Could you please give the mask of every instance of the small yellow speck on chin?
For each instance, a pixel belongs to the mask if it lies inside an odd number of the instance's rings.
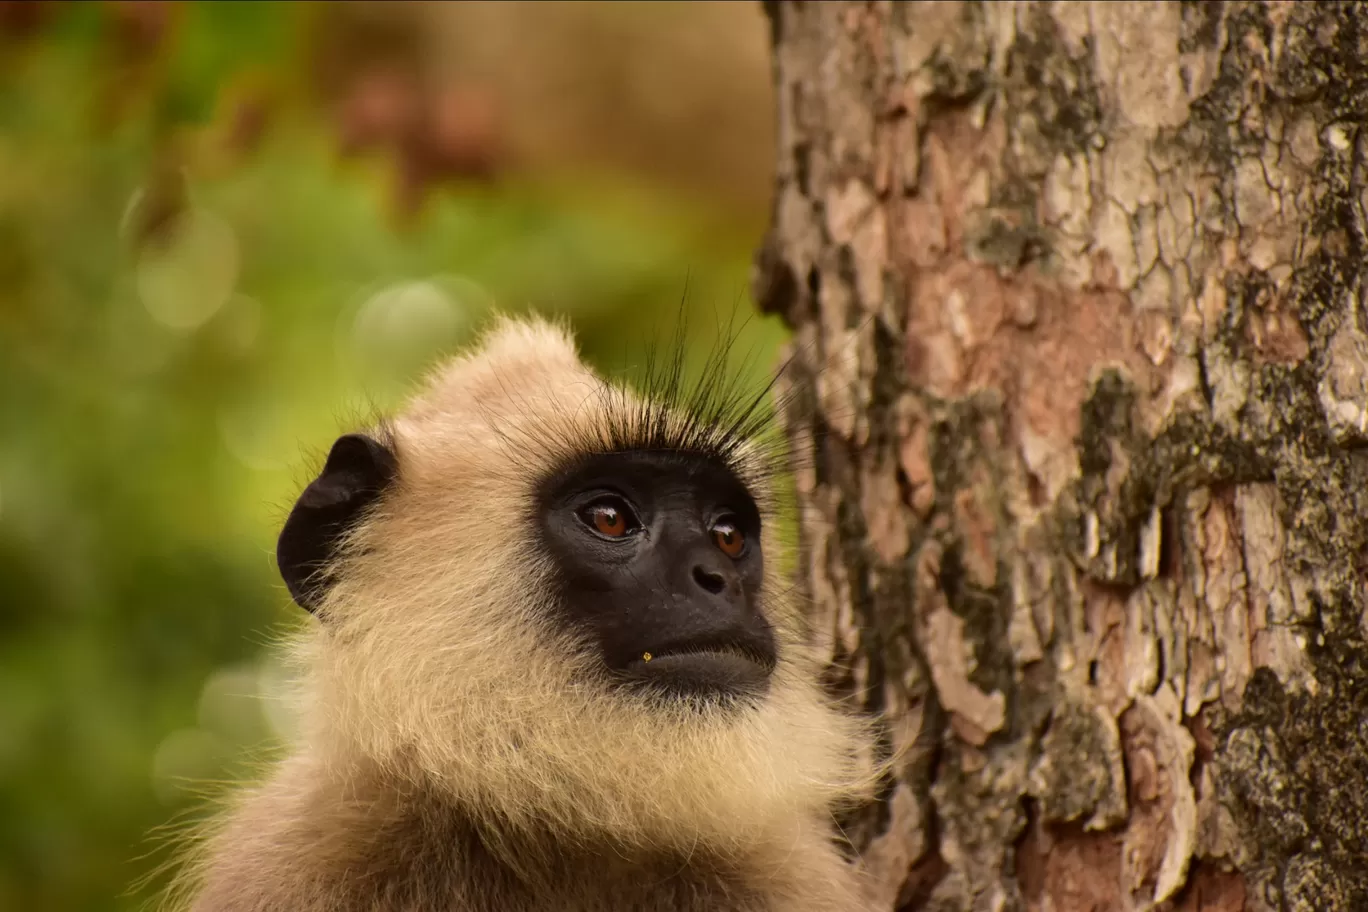
[[[652,657],[651,653],[645,652],[642,656],[643,662],[647,662],[651,661]]]

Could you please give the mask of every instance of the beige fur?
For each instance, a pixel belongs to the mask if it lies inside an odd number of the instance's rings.
[[[547,322],[504,319],[470,353],[443,366],[387,430],[399,462],[398,480],[351,537],[319,618],[294,646],[303,671],[304,733],[298,752],[219,825],[201,871],[196,912],[263,910],[725,909],[788,912],[861,908],[854,876],[828,838],[832,809],[867,796],[873,780],[864,725],[830,705],[816,684],[816,666],[803,645],[801,619],[771,569],[765,608],[780,640],[780,660],[768,698],[743,712],[667,710],[649,698],[607,688],[592,660],[543,622],[547,568],[531,557],[532,480],[566,455],[608,447],[641,404],[630,393],[608,386],[582,364],[566,332]],[[756,447],[742,447],[733,468],[767,508],[766,468]],[[766,554],[778,546],[766,529]]]

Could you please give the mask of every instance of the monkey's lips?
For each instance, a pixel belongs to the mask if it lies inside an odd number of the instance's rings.
[[[630,680],[673,695],[686,696],[737,696],[763,693],[767,687],[774,667],[772,661],[766,661],[734,648],[709,646],[701,648],[676,650],[637,659],[625,666],[624,672]]]

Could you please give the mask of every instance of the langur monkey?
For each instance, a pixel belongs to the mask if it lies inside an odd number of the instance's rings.
[[[191,912],[678,912],[840,912],[867,908],[859,881],[834,839],[833,813],[869,796],[877,780],[868,725],[832,704],[818,684],[818,664],[807,654],[799,612],[775,566],[771,453],[758,443],[755,405],[723,397],[714,377],[681,396],[676,370],[642,394],[602,379],[582,363],[568,334],[554,322],[504,317],[467,353],[443,365],[397,417],[368,432],[342,436],[293,508],[278,539],[277,564],[292,598],[315,616],[293,652],[302,664],[302,729],[298,746],[260,786],[242,793],[207,835],[187,902]]]

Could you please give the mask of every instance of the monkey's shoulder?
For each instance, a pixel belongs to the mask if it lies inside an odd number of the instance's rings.
[[[395,910],[453,909],[462,912],[516,912],[553,909],[569,912],[605,912],[628,909],[644,912],[772,912],[772,906],[736,861],[704,854],[669,851],[629,851],[623,846],[589,840],[574,841],[524,837],[491,831],[459,813],[448,810],[408,822],[407,844],[412,847],[391,877]],[[443,896],[452,898],[449,907],[436,900]]]
[[[770,875],[762,883],[752,865],[699,851],[632,851],[606,842],[523,837],[491,831],[461,811],[439,801],[409,802],[398,808],[351,800],[288,809],[264,793],[240,811],[210,865],[211,873],[192,912],[323,912],[547,912],[617,912],[625,909],[653,912],[781,912]],[[350,818],[343,827],[338,816]]]

